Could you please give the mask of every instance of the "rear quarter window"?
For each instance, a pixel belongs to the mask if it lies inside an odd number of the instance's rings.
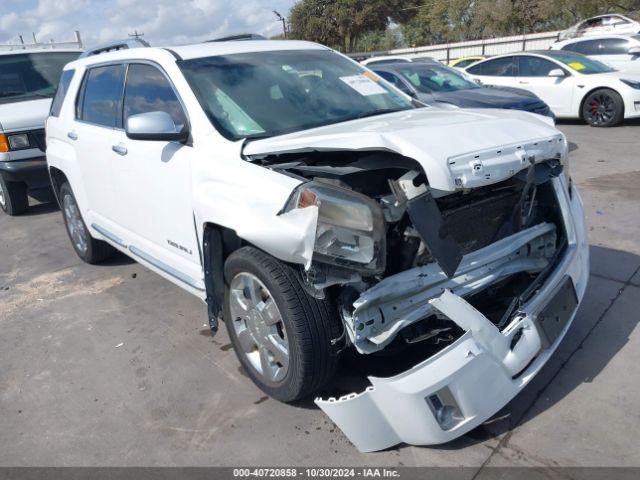
[[[67,70],[62,73],[60,81],[54,97],[52,103],[50,111],[50,116],[58,117],[59,115],[71,82],[75,73],[75,70]]]

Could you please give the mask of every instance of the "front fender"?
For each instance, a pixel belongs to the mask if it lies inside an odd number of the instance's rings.
[[[242,239],[283,261],[300,264],[308,268],[312,258],[318,212],[314,207],[282,213],[282,209],[293,191],[301,182],[298,180],[245,161],[230,161],[218,166],[226,171],[224,175],[217,175],[209,168],[194,173],[199,180],[194,189],[194,212],[197,224],[201,230],[205,224],[212,223],[232,230]]]

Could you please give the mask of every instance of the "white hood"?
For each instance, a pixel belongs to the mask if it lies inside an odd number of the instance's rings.
[[[6,132],[44,128],[45,121],[48,116],[52,99],[42,99],[23,101],[18,101],[10,103],[0,103],[0,130]]]
[[[451,191],[461,188],[470,188],[502,181],[529,165],[528,161],[532,156],[537,161],[566,155],[567,148],[565,137],[545,117],[520,111],[484,109],[466,110],[445,110],[422,108],[340,123],[266,139],[251,141],[242,152],[246,155],[258,157],[276,153],[347,150],[389,150],[418,161],[426,173],[431,187],[438,190]]]

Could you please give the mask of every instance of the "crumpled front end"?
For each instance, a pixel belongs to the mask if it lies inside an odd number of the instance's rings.
[[[416,445],[440,444],[455,439],[487,420],[520,392],[547,362],[570,327],[587,285],[589,270],[589,257],[582,203],[577,192],[561,174],[549,181],[557,200],[561,224],[539,223],[463,256],[452,276],[419,270],[397,273],[361,294],[355,303],[352,319],[378,310],[378,319],[360,329],[356,320],[352,334],[355,345],[359,341],[357,331],[362,332],[360,345],[363,350],[385,340],[377,335],[384,332],[381,321],[393,323],[397,329],[398,322],[413,323],[412,315],[455,324],[461,333],[451,344],[405,371],[390,377],[369,377],[370,385],[365,391],[336,398],[316,399],[317,404],[361,451],[381,450],[403,442]],[[477,301],[470,293],[475,290],[487,293],[483,286],[493,285],[522,272],[533,278],[498,317],[481,301]],[[438,278],[428,279],[433,274]]]
[[[468,123],[458,145],[450,141],[470,112],[449,118],[450,124],[426,125],[432,114],[418,112],[403,118],[402,126],[388,133],[389,123],[357,123],[363,132],[332,133],[322,129],[313,136],[291,135],[274,141],[259,141],[245,151],[253,162],[301,181],[282,209],[281,216],[315,207],[318,212],[311,260],[299,272],[309,294],[336,304],[345,332],[330,342],[337,352],[348,350],[349,375],[368,378],[368,386],[354,387],[355,392],[334,399],[331,388],[315,401],[361,451],[381,450],[402,442],[423,445],[443,443],[462,435],[494,414],[524,387],[548,359],[570,325],[585,290],[588,276],[588,255],[581,202],[569,179],[567,138],[547,123],[510,112],[496,114],[485,122]]]

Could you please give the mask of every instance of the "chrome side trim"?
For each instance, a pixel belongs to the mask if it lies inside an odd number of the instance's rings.
[[[115,243],[124,248],[127,248],[127,246],[122,239],[100,226],[94,223],[90,226],[102,235],[110,240]]]
[[[201,292],[206,290],[200,286],[196,280],[186,275],[161,261],[151,256],[134,246],[129,246],[128,250],[136,256],[142,259],[171,276],[180,281]]]

